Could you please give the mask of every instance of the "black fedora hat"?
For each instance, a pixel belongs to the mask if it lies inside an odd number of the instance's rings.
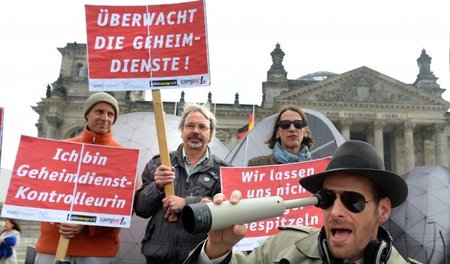
[[[373,181],[391,201],[392,207],[395,207],[403,203],[407,197],[408,193],[408,188],[406,183],[402,177],[393,172],[387,171],[381,158],[372,146],[365,142],[357,140],[348,140],[341,145],[332,156],[332,158],[325,171],[320,173],[309,176],[301,179],[300,184],[307,190],[312,193],[315,193],[322,188],[325,177],[333,172],[342,171],[357,173]]]

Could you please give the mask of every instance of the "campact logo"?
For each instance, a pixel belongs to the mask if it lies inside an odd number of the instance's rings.
[[[196,85],[205,84],[206,82],[206,81],[202,75],[200,78],[192,79],[188,79],[182,80],[180,81],[181,85]]]
[[[125,221],[125,217],[119,218],[113,218],[103,217],[99,219],[100,224],[101,223],[107,223],[111,225],[125,225],[128,223]]]

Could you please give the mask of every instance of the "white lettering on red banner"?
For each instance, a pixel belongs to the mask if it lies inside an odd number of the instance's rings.
[[[299,179],[324,171],[331,158],[327,157],[321,159],[304,162],[285,164],[264,166],[248,167],[221,167],[222,192],[228,197],[233,190],[240,190],[242,194],[243,198],[256,198],[272,196],[280,196],[285,200],[304,198],[313,196],[299,184]],[[322,215],[320,209],[314,206],[287,209],[282,215],[268,219],[245,224],[248,230],[245,238],[238,243],[235,249],[242,250],[251,250],[262,242],[265,238],[278,232],[277,228],[282,226],[295,225],[302,225],[318,227],[322,227]]]
[[[60,222],[72,222],[93,225],[102,225],[124,227],[129,227],[132,209],[132,202],[135,189],[138,157],[139,151],[135,149],[130,149],[69,142],[22,136],[5,204],[1,216],[30,220]]]
[[[89,89],[93,91],[137,90],[156,89],[175,87],[189,87],[209,85],[209,73],[206,26],[206,15],[203,1],[195,1],[175,4],[140,6],[96,6],[86,5],[86,14],[88,43]]]

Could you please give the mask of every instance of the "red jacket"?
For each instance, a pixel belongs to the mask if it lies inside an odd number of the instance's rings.
[[[119,247],[119,236],[120,228],[101,227],[93,226],[86,226],[83,232],[70,240],[68,249],[67,256],[110,257],[114,256],[117,254]],[[41,222],[40,235],[35,247],[38,253],[55,254],[56,252],[60,236],[57,225],[47,222]],[[94,144],[123,147],[119,143],[112,139],[112,132],[102,135],[95,134],[85,128],[80,136],[68,139],[66,141]]]

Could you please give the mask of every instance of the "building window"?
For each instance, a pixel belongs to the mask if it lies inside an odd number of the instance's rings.
[[[86,77],[86,69],[83,64],[79,63],[76,66],[76,76],[78,77],[82,77],[82,78]]]
[[[71,138],[81,135],[83,131],[83,128],[78,128],[74,129],[71,133],[70,131],[68,138]]]
[[[367,142],[367,135],[363,132],[357,132],[351,131],[350,135],[350,139],[354,140],[358,140],[362,141]]]

